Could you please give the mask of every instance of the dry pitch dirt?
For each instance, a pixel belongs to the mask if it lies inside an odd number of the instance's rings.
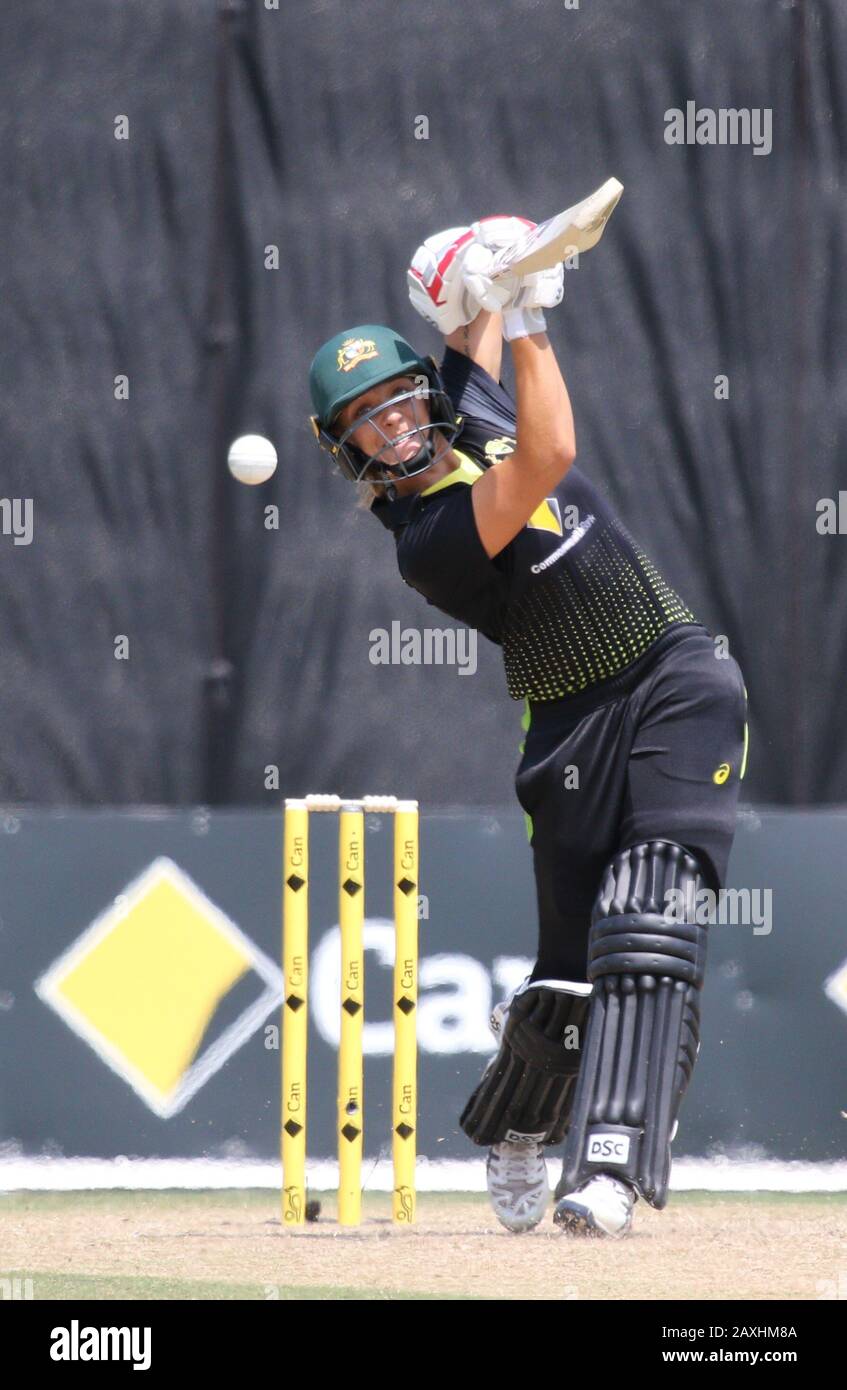
[[[392,1227],[388,1197],[368,1196],[361,1228],[342,1231],[334,1222],[334,1198],[324,1200],[320,1220],[295,1234],[282,1231],[275,1196],[269,1192],[15,1194],[0,1198],[0,1270],[22,1271],[35,1281],[35,1297],[72,1297],[79,1276],[163,1280],[151,1297],[203,1297],[188,1287],[207,1286],[211,1297],[332,1297],[335,1288],[341,1297],[467,1297],[489,1299],[818,1299],[828,1282],[847,1277],[847,1195],[679,1194],[662,1213],[638,1204],[633,1235],[625,1241],[577,1240],[558,1234],[549,1218],[533,1233],[514,1237],[498,1226],[481,1195],[425,1194],[419,1198],[418,1225],[409,1231]],[[212,1292],[212,1287],[233,1286],[231,1293]]]

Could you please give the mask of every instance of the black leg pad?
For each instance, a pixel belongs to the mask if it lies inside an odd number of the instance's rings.
[[[699,1045],[700,998],[705,968],[706,928],[693,921],[697,890],[707,882],[698,862],[685,848],[668,841],[653,841],[624,850],[608,868],[594,911],[589,943],[588,975],[594,984],[578,1082],[574,1098],[557,1198],[566,1195],[600,1171],[627,1179],[653,1207],[666,1205],[670,1166],[670,1144],[678,1111],[692,1072]]]

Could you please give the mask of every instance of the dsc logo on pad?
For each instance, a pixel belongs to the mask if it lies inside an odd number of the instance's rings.
[[[590,1163],[606,1162],[610,1161],[623,1164],[629,1161],[630,1138],[624,1135],[610,1134],[595,1134],[589,1138],[587,1148],[586,1161]]]

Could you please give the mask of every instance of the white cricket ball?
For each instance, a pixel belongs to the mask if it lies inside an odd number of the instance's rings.
[[[228,452],[228,467],[233,477],[244,484],[255,485],[266,482],[273,474],[277,466],[277,452],[271,441],[261,435],[243,435],[232,442]]]

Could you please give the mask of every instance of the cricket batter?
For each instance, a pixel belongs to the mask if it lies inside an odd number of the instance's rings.
[[[491,1016],[499,1047],[460,1118],[465,1134],[488,1149],[487,1179],[494,1212],[509,1231],[528,1231],[542,1221],[549,1199],[544,1146],[566,1143],[553,1220],[565,1232],[621,1237],[630,1231],[635,1200],[665,1206],[677,1115],[696,1060],[706,946],[701,890],[723,888],[747,749],[747,692],[736,660],[718,657],[713,638],[669,585],[593,483],[575,466],[576,442],[570,398],[546,330],[545,312],[562,299],[563,266],[499,279],[490,276],[494,252],[526,234],[525,219],[496,217],[430,237],[416,252],[408,272],[411,303],[446,340],[441,368],[388,327],[364,324],[338,334],[319,349],[309,370],[315,435],[394,539],[401,577],[437,609],[481,632],[502,649],[508,694],[523,703],[525,735],[515,788],[527,818],[537,889],[538,957],[531,975]],[[516,403],[500,381],[503,339],[512,351]]]

